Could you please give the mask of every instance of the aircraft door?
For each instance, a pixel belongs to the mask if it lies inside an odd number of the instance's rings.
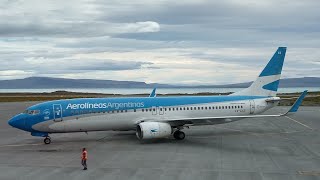
[[[62,121],[63,120],[62,117],[63,119],[62,112],[62,108],[61,104],[54,104],[53,107],[54,121]]]
[[[158,106],[159,115],[163,115],[164,113],[164,109],[161,105],[159,108]]]
[[[152,115],[157,115],[157,109],[154,105],[152,108]]]
[[[255,108],[255,104],[254,100],[249,100],[250,104],[250,114],[254,114]]]

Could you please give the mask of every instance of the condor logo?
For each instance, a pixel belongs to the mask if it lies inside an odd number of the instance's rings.
[[[157,129],[151,129],[152,134],[153,133],[157,132]]]

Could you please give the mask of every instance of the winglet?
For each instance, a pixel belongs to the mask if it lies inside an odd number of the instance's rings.
[[[297,111],[302,103],[302,102],[305,97],[307,93],[307,90],[305,90],[305,91],[301,93],[300,97],[298,98],[290,109],[285,115],[287,115],[289,113],[293,113],[297,112]]]
[[[155,87],[151,93],[150,93],[149,97],[156,97],[156,89]]]

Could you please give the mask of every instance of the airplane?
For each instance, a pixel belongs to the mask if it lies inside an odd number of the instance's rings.
[[[297,111],[308,91],[304,91],[289,110],[285,113],[268,115],[262,115],[260,114],[277,105],[281,99],[276,96],[286,52],[286,47],[279,47],[263,70],[255,81],[247,88],[229,95],[211,96],[185,96],[163,97],[156,97],[156,89],[153,90],[149,97],[129,97],[107,98],[84,98],[57,100],[40,103],[27,108],[24,112],[12,117],[7,123],[14,127],[31,133],[32,136],[44,137],[44,144],[51,144],[51,139],[49,134],[58,133],[101,131],[113,130],[118,131],[124,131],[131,130],[136,131],[137,138],[141,140],[173,137],[178,140],[184,140],[185,134],[182,130],[191,126],[209,125],[213,125],[233,122],[241,119],[288,116]]]

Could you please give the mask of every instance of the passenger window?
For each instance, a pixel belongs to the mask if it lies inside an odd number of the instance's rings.
[[[180,109],[181,110],[182,110],[181,106]]]
[[[200,110],[200,107],[198,107],[198,110]]]
[[[136,109],[134,109],[134,112],[136,112]]]
[[[144,112],[144,109],[142,109],[142,112]]]
[[[167,108],[164,108],[164,111],[167,111]]]
[[[189,110],[188,106],[187,109],[188,110]]]
[[[185,107],[183,107],[183,110],[185,110]]]
[[[205,108],[201,107],[201,111],[202,110]]]
[[[121,110],[121,113],[123,113],[123,110]]]
[[[209,105],[209,110],[211,110],[211,107]]]
[[[156,111],[156,109],[153,109],[153,111]]]
[[[146,112],[148,112],[148,109],[146,109]]]
[[[207,107],[205,107],[205,110],[207,110]]]
[[[171,108],[168,108],[169,111],[171,111]]]
[[[160,108],[160,111],[162,111],[162,108]]]
[[[180,108],[176,108],[177,112],[179,109]]]

